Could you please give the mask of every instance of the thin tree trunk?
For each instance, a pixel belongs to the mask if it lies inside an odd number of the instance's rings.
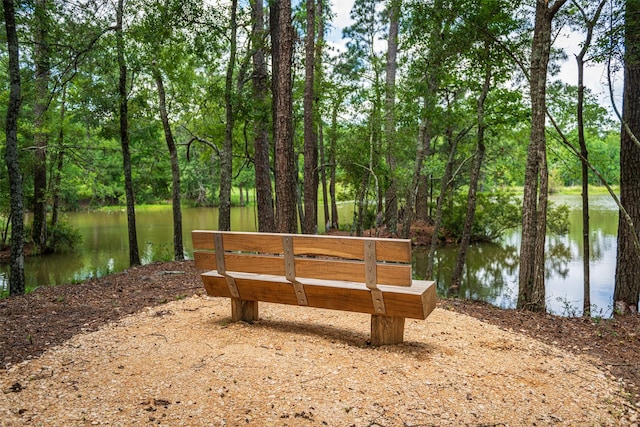
[[[35,130],[34,137],[35,156],[34,169],[33,227],[32,232],[32,238],[34,243],[40,251],[47,252],[46,242],[47,238],[47,226],[46,222],[47,202],[46,190],[47,184],[47,146],[48,142],[47,119],[47,114],[49,99],[49,78],[50,74],[48,36],[48,23],[47,0],[36,0],[34,9],[35,41],[34,51],[35,73],[34,126]]]
[[[627,0],[625,10],[625,63],[623,105],[620,158],[620,199],[633,225],[640,223],[640,168],[640,150],[633,140],[635,136],[640,135],[640,2]],[[617,248],[616,277],[614,295],[615,313],[621,315],[638,313],[638,302],[640,298],[640,264],[638,260],[640,253],[634,243],[633,230],[621,211],[619,220]]]
[[[595,25],[598,21],[606,0],[601,0],[596,11],[593,18],[589,19],[578,3],[574,0],[573,3],[577,5],[585,21],[587,32],[587,37],[579,53],[576,57],[578,77],[577,116],[578,138],[582,157],[581,161],[582,171],[582,222],[583,244],[583,316],[589,317],[591,313],[590,290],[590,237],[589,232],[590,228],[589,207],[589,177],[588,152],[584,130],[584,94],[585,90],[584,81],[584,74],[585,58],[587,51],[590,47],[593,35]]]
[[[336,195],[336,173],[337,165],[336,160],[337,138],[338,134],[337,133],[337,116],[340,103],[342,103],[337,101],[333,105],[331,119],[330,147],[329,152],[330,174],[329,190],[331,201],[331,224],[333,228],[338,229],[339,222]]]
[[[451,129],[449,129],[447,138],[451,144],[449,156],[445,168],[441,183],[440,193],[438,197],[433,231],[431,243],[427,261],[426,277],[433,277],[433,272],[435,252],[438,242],[439,234],[439,230],[442,220],[442,208],[453,172],[453,165],[457,149],[457,145],[460,138],[452,138]]]
[[[256,116],[254,123],[255,141],[254,141],[256,197],[258,213],[258,231],[263,232],[275,232],[275,225],[269,156],[269,124],[267,100],[267,82],[268,76],[264,56],[264,13],[262,0],[252,0],[253,25],[252,36],[254,48],[253,61],[253,88],[256,107],[253,112]]]
[[[328,186],[326,170],[326,162],[324,142],[324,136],[322,124],[318,125],[318,141],[320,161],[320,178],[322,190],[323,202],[323,222],[325,226],[327,232],[330,227],[330,204],[328,190]]]
[[[62,90],[60,113],[60,129],[58,135],[58,149],[56,157],[56,167],[52,177],[51,189],[52,199],[52,211],[51,226],[55,227],[58,222],[58,218],[60,207],[60,189],[64,156],[64,124],[66,105],[66,85],[63,85]]]
[[[492,73],[491,68],[491,64],[487,62],[484,82],[482,92],[477,101],[477,119],[478,123],[477,134],[477,147],[471,171],[467,201],[467,209],[463,231],[460,243],[449,289],[449,293],[453,294],[458,292],[463,271],[466,260],[467,251],[470,244],[472,227],[474,222],[476,210],[479,179],[485,152],[485,135],[484,106],[490,88]],[[488,42],[485,42],[485,53],[489,53]]]
[[[168,150],[170,155],[172,178],[172,202],[173,224],[173,236],[174,258],[177,261],[184,260],[184,251],[182,235],[182,215],[180,201],[180,170],[177,150],[169,120],[166,105],[166,97],[163,80],[160,70],[154,67],[154,72],[158,93],[160,114]]]
[[[119,113],[120,135],[123,158],[123,163],[128,226],[129,258],[130,266],[141,265],[138,249],[135,212],[135,200],[133,186],[129,142],[128,119],[127,80],[127,66],[125,61],[124,50],[123,20],[124,10],[124,0],[118,0],[116,30],[117,58],[119,69],[119,83],[118,87],[119,99]]]
[[[297,233],[296,194],[297,180],[295,173],[293,137],[293,113],[292,78],[293,32],[290,0],[276,0],[271,7],[277,9],[271,13],[277,17],[277,25],[271,28],[274,49],[274,58],[275,90],[273,96],[275,121],[274,128],[276,171],[276,228],[279,233]]]
[[[303,105],[304,111],[304,212],[302,232],[306,234],[317,234],[318,172],[318,140],[314,107],[315,89],[314,85],[316,69],[315,64],[315,39],[316,27],[315,16],[316,6],[314,0],[306,0],[306,9],[307,15],[305,49],[305,76]]]
[[[13,0],[3,0],[3,4],[7,43],[9,84],[10,88],[5,127],[6,142],[5,153],[5,161],[8,172],[10,191],[10,209],[11,225],[9,295],[22,295],[25,291],[24,258],[24,211],[23,202],[22,179],[19,163],[18,138],[18,121],[21,104],[21,89],[19,59],[19,48],[16,25],[14,4]]]
[[[325,226],[328,225],[330,220],[326,170],[323,124],[323,120],[319,110],[320,100],[323,96],[323,77],[322,55],[324,44],[324,33],[325,29],[323,12],[324,6],[323,0],[316,0],[316,10],[315,14],[317,23],[317,41],[315,45],[315,88],[314,100],[316,107],[314,110],[315,124],[317,128],[317,134],[320,162],[321,165],[319,170],[321,181],[323,197],[324,222]]]
[[[363,236],[363,224],[365,213],[365,202],[368,207],[368,201],[365,201],[367,197],[368,189],[369,177],[370,173],[368,169],[364,173],[360,187],[357,193],[356,204],[357,212],[356,210],[355,225],[355,232],[356,236]]]
[[[531,57],[530,92],[532,111],[531,129],[525,174],[525,182],[523,204],[522,235],[520,258],[518,308],[543,313],[546,309],[544,272],[545,274],[544,254],[546,235],[546,216],[548,197],[548,175],[546,155],[546,142],[545,127],[547,72],[551,45],[551,29],[554,16],[567,0],[557,0],[551,5],[545,0],[536,0],[536,15]]]
[[[226,114],[225,135],[221,157],[220,185],[219,198],[219,206],[218,229],[222,231],[230,231],[231,227],[230,221],[231,201],[231,194],[233,171],[233,134],[235,115],[235,106],[233,100],[233,77],[236,59],[237,41],[237,0],[232,0],[231,5],[231,15],[230,24],[231,28],[230,41],[230,49],[226,72],[224,97]]]
[[[422,173],[419,177],[415,203],[415,220],[429,221],[431,213],[430,209],[433,193],[433,182],[432,175],[427,176]]]
[[[385,131],[387,150],[387,162],[389,169],[389,184],[385,196],[385,222],[389,231],[393,234],[397,234],[398,210],[396,166],[395,150],[396,140],[396,118],[395,109],[396,85],[397,59],[398,38],[401,4],[401,0],[392,0],[389,9],[389,27],[387,61],[386,68]]]
[[[295,206],[297,211],[298,218],[304,219],[305,217],[303,198],[303,190],[304,192],[303,186],[305,185],[297,180],[296,183],[296,192],[295,194],[296,198],[296,202]],[[295,176],[298,177],[300,172],[298,166],[300,162],[300,158],[301,153],[295,153],[295,159],[294,163],[295,171]],[[301,219],[301,225],[303,225],[303,221]]]
[[[432,135],[431,134],[431,124],[429,119],[426,115],[430,111],[428,107],[429,105],[427,98],[425,96],[424,103],[424,107],[425,115],[422,119],[419,127],[416,150],[416,158],[414,165],[411,183],[407,191],[402,232],[402,237],[405,238],[409,237],[411,224],[416,215],[414,209],[416,202],[416,197],[424,160],[429,153]],[[435,85],[431,85],[430,89],[435,89]]]

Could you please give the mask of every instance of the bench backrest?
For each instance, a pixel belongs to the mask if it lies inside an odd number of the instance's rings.
[[[222,270],[229,274],[236,272],[285,276],[290,280],[296,277],[329,280],[339,280],[366,283],[369,287],[379,284],[384,285],[411,286],[412,279],[411,264],[411,241],[404,239],[367,238],[340,236],[237,232],[226,232],[206,230],[193,230],[192,234],[194,257],[196,268],[204,270]]]

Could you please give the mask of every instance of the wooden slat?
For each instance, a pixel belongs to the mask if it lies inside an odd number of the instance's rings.
[[[359,262],[336,260],[332,260],[305,258],[296,258],[296,276],[306,278],[314,278],[326,280],[331,280],[360,282],[365,283],[365,266],[364,262]],[[411,286],[411,265],[387,264],[377,264],[377,283],[383,285],[406,286]]]
[[[295,263],[296,277],[359,282],[365,282],[365,267],[362,261],[347,261],[332,259],[296,258]],[[235,254],[225,253],[225,260],[226,270],[230,272],[242,272],[258,274],[285,275],[284,257],[274,256]],[[412,286],[411,265],[391,264],[377,264],[377,283],[382,285],[405,286]],[[195,267],[202,270],[217,270],[215,254],[208,252],[194,252]]]
[[[364,284],[358,284],[351,282],[343,282],[312,280],[301,280],[309,306],[314,307],[376,314],[372,303],[371,294]],[[390,316],[425,319],[435,307],[435,286],[433,282],[418,281],[411,287],[400,287],[380,286],[385,302],[386,314]],[[298,304],[292,285],[279,276],[234,274],[241,299],[294,305]],[[202,273],[202,279],[209,296],[231,297],[228,287],[224,278],[215,272]]]
[[[340,257],[347,259],[353,259],[364,260],[364,242],[368,240],[372,240],[376,241],[376,252],[378,261],[405,263],[411,263],[411,245],[410,240],[392,239],[384,239],[364,238],[345,236],[309,236],[295,235],[294,240],[294,250],[296,255],[310,255]]]
[[[213,233],[208,232],[203,230],[192,230],[191,234],[192,240],[192,245],[194,250],[213,250],[214,248],[213,237]]]
[[[376,239],[376,257],[378,261],[406,263],[412,263],[411,252],[411,240],[407,239],[385,239]]]
[[[338,257],[348,259],[364,260],[364,240],[376,240],[376,252],[378,261],[405,263],[411,263],[411,244],[409,239],[380,239],[344,236],[308,235],[289,235],[293,237],[294,255],[309,255]],[[223,232],[211,230],[193,230],[192,237],[194,250],[214,250],[213,233],[222,233],[225,251],[237,251],[278,254],[282,254],[282,237],[287,235],[275,233]]]
[[[217,270],[217,265],[216,260],[215,253],[211,252],[195,251],[194,249],[194,260],[195,268],[201,270]]]

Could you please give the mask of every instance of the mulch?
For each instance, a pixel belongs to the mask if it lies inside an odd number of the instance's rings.
[[[91,279],[81,283],[40,288],[29,294],[0,300],[0,371],[25,360],[36,358],[49,348],[60,344],[76,334],[94,331],[109,323],[148,307],[159,306],[169,301],[205,293],[192,261],[149,264],[97,279]],[[597,364],[619,380],[627,391],[630,404],[640,406],[640,316],[629,316],[610,319],[588,318],[570,318],[516,310],[505,310],[480,302],[456,299],[443,299],[437,304],[440,308],[466,314],[507,330],[523,334],[573,353],[597,358]]]

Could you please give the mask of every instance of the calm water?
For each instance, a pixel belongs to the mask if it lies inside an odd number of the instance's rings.
[[[68,213],[67,220],[79,229],[84,238],[83,244],[72,253],[28,258],[25,265],[27,286],[31,287],[69,283],[124,270],[128,267],[128,254],[126,212],[112,212]],[[461,290],[468,297],[483,300],[504,308],[513,308],[517,300],[517,285],[520,232],[516,230],[507,234],[499,244],[478,244],[470,248]],[[571,206],[571,229],[567,236],[549,236],[547,240],[547,305],[550,312],[563,315],[580,315],[582,304],[582,250],[580,196],[553,197],[556,203],[565,203]],[[614,283],[617,223],[617,208],[609,196],[594,196],[591,202],[591,298],[594,314],[609,318]],[[137,213],[138,239],[143,263],[173,258],[171,206],[163,209]],[[217,225],[217,210],[210,208],[184,208],[183,213],[184,240],[186,256],[191,257],[192,251],[190,229],[214,229]],[[446,291],[456,254],[456,247],[440,249],[437,253],[435,277],[441,292]],[[256,212],[254,207],[232,209],[232,230],[251,231],[256,229]],[[426,249],[414,248],[414,276],[423,279],[426,269]],[[349,223],[353,217],[351,204],[342,204],[339,213],[342,222]],[[0,266],[0,288],[6,287],[5,278],[8,274],[8,264]]]
[[[547,310],[552,313],[567,316],[581,315],[583,303],[583,254],[581,196],[554,196],[553,201],[559,204],[563,203],[570,206],[570,230],[566,236],[547,236],[546,267],[546,298]],[[503,308],[514,308],[517,302],[518,290],[519,255],[521,235],[519,229],[505,235],[500,244],[474,244],[469,250],[461,290],[466,297],[486,301]],[[591,301],[593,314],[604,317],[612,316],[612,297],[614,288],[618,213],[617,207],[609,195],[592,196],[590,202],[591,242],[590,255]],[[438,282],[439,293],[446,291],[455,261],[456,247],[441,248],[436,255],[434,279]],[[426,273],[426,250],[414,250],[414,274],[420,276]]]

